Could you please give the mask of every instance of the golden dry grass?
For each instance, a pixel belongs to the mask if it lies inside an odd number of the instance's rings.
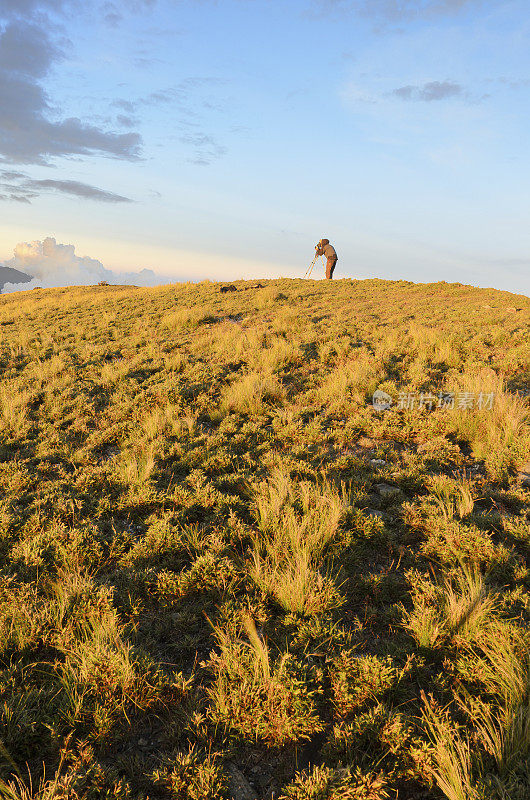
[[[526,800],[530,773],[527,627],[530,620],[530,492],[517,475],[530,455],[530,299],[442,282],[265,281],[263,289],[239,280],[226,296],[211,282],[145,289],[89,286],[0,296],[0,794],[19,800],[52,800],[206,800],[234,796],[234,781],[244,779],[257,797],[419,800]],[[392,395],[391,408],[377,412],[370,401],[375,388]]]

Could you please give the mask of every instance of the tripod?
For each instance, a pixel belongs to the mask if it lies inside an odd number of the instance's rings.
[[[313,260],[307,269],[303,277],[305,280],[305,278],[309,278],[317,260],[318,256],[315,255],[314,259]]]

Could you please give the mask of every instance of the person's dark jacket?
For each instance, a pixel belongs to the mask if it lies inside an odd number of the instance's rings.
[[[315,252],[318,257],[324,255],[328,259],[337,259],[337,254],[334,247],[331,245],[327,239],[322,239],[317,247]]]

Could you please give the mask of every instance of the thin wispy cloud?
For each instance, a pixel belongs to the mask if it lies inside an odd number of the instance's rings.
[[[225,81],[212,77],[195,76],[186,78],[175,86],[157,90],[135,100],[115,98],[110,106],[126,113],[117,115],[116,120],[125,127],[135,122],[142,108],[146,109],[150,107],[162,108],[165,106],[176,112],[174,127],[181,132],[179,136],[173,137],[191,151],[187,161],[200,166],[206,166],[227,154],[227,147],[208,131],[208,115],[224,114],[229,108],[229,100],[215,96],[215,90],[225,87]]]
[[[511,89],[515,89],[528,88],[530,85],[530,78],[510,78],[502,76],[495,80],[498,83]],[[490,78],[489,82],[493,82]]]
[[[18,17],[26,19],[29,15],[38,10],[58,12],[62,11],[68,4],[69,0],[0,0],[0,18],[7,18]]]
[[[40,180],[29,180],[26,185],[31,189],[40,190],[51,190],[75,196],[80,198],[93,200],[110,203],[127,203],[134,202],[130,198],[105,190],[100,189],[91,185],[82,182],[71,180],[63,180],[44,179]]]
[[[436,81],[428,82],[422,85],[407,85],[394,89],[392,94],[402,100],[428,102],[439,101],[455,97],[462,97],[466,94],[464,88],[458,83],[447,80],[445,81]]]
[[[194,149],[194,156],[190,159],[191,163],[203,166],[209,165],[214,160],[222,156],[226,153],[226,148],[218,143],[212,136],[201,132],[194,132],[180,137],[180,141],[184,144],[189,145]]]
[[[70,9],[80,10],[88,4],[77,0],[0,0],[0,18],[8,19],[15,17],[25,19],[30,15],[40,12],[62,13]],[[142,13],[148,8],[156,5],[156,0],[122,0],[118,3],[107,0],[102,3],[92,2],[90,11],[111,25],[120,22],[123,18],[123,12]]]
[[[320,14],[355,13],[377,20],[397,23],[417,19],[426,19],[437,16],[454,14],[468,7],[477,7],[483,4],[488,0],[313,0],[311,10]]]
[[[388,100],[396,98],[404,102],[433,103],[454,99],[462,101],[469,105],[479,103],[486,99],[489,95],[473,95],[466,87],[455,81],[447,79],[442,81],[431,81],[419,84],[406,84],[385,92],[375,89],[366,88],[361,84],[351,82],[345,86],[341,94],[347,105],[366,106],[384,106],[388,104]]]
[[[138,117],[133,116],[129,116],[125,114],[118,114],[116,117],[116,123],[122,127],[128,128],[132,128],[136,126],[140,121]]]
[[[111,2],[105,2],[100,9],[103,21],[111,28],[117,28],[123,19],[123,15],[115,4]]]
[[[86,183],[74,180],[46,179],[33,179],[23,172],[4,170],[0,172],[0,200],[29,203],[43,193],[51,191],[94,201],[109,203],[131,203],[132,199],[107,190],[102,189]]]

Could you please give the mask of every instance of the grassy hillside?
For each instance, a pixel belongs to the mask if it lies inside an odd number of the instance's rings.
[[[308,800],[436,800],[525,800],[530,778],[530,491],[524,471],[530,469],[530,299],[521,296],[445,283],[416,285],[406,281],[286,281],[236,282],[237,292],[222,294],[213,282],[148,289],[105,287],[35,291],[0,297],[0,773],[5,797],[203,800],[209,798]],[[371,395],[378,388],[394,399],[390,409],[374,410]]]

